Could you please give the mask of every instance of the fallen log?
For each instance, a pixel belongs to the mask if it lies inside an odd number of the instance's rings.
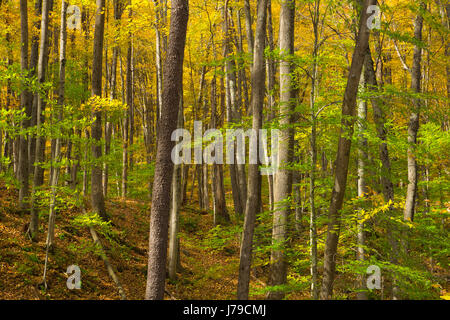
[[[109,275],[116,285],[117,287],[122,300],[126,300],[127,299],[124,291],[119,279],[115,273],[110,262],[106,255],[100,240],[97,233],[93,227],[89,227],[90,232],[92,236],[94,243],[101,249],[101,253],[100,255],[107,269]]]

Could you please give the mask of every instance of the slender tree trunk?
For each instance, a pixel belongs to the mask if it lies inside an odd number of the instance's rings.
[[[37,72],[39,84],[42,85],[45,81],[46,65],[45,61],[49,59],[45,57],[48,53],[47,49],[48,27],[48,18],[49,14],[50,0],[43,0],[42,5],[42,10],[41,31],[39,53],[38,59]],[[36,194],[39,188],[43,183],[43,168],[36,164],[34,170],[33,189],[32,193],[31,214],[29,229],[29,234],[32,240],[37,240],[38,224],[38,209],[36,206]],[[45,140],[42,134],[41,130],[43,118],[42,113],[45,107],[45,103],[42,97],[39,95],[37,99],[37,108],[36,112],[37,116],[37,131],[35,159],[38,162],[43,162],[44,160]]]
[[[324,259],[324,270],[322,286],[320,296],[321,300],[331,299],[335,274],[336,259],[340,228],[340,211],[342,208],[347,181],[347,176],[351,145],[351,137],[353,133],[357,93],[365,56],[368,46],[370,32],[367,25],[368,16],[367,9],[369,5],[373,5],[377,2],[374,0],[365,0],[360,16],[357,40],[349,73],[342,109],[342,118],[341,122],[342,126],[339,139],[336,161],[335,162],[335,176],[334,183],[328,215],[328,228]]]
[[[246,33],[248,46],[248,50],[251,58],[253,61],[254,47],[254,39],[252,27],[252,22],[251,9],[250,2],[249,0],[245,0],[244,3],[245,22],[246,26]]]
[[[155,21],[156,43],[156,69],[157,73],[156,76],[157,84],[156,88],[157,106],[158,113],[157,115],[157,119],[160,119],[162,108],[163,79],[162,60],[162,56],[161,39],[162,37],[160,29],[164,26],[161,26],[161,9],[158,7],[161,5],[157,0],[153,0],[155,7]]]
[[[367,164],[368,155],[367,150],[367,139],[365,136],[367,128],[366,129],[367,113],[367,102],[363,100],[360,100],[358,106],[358,184],[358,197],[362,199],[366,198],[367,192],[368,192],[366,184],[366,172],[365,168]],[[359,208],[357,231],[357,260],[362,263],[365,259],[365,244],[366,240],[365,231],[365,223],[360,221],[365,218],[362,215],[364,208]],[[360,290],[365,290],[364,276],[361,274],[358,278],[358,285]],[[367,300],[367,293],[364,291],[359,291],[357,294],[357,300]],[[366,86],[364,72],[360,80],[360,86],[363,90]]]
[[[417,171],[416,151],[417,143],[417,136],[419,128],[420,109],[422,103],[421,99],[414,98],[408,126],[408,184],[404,212],[404,219],[408,221],[413,221],[414,219],[416,196],[417,198],[417,180],[418,176]],[[417,44],[414,49],[412,69],[411,70],[411,89],[416,93],[421,93],[421,72],[422,48]],[[423,17],[420,12],[416,18],[414,28],[414,38],[418,41],[422,41]],[[420,10],[425,10],[426,6],[422,1],[420,4]]]
[[[248,300],[249,286],[252,256],[252,246],[255,223],[257,214],[261,207],[261,175],[259,169],[259,159],[256,164],[249,164],[248,175],[248,189],[244,223],[244,228],[241,241],[239,273],[237,293],[238,300]],[[254,146],[250,145],[250,153],[254,152],[254,155],[259,156],[259,131],[262,127],[262,112],[264,100],[265,79],[264,64],[264,51],[267,8],[267,0],[258,0],[257,7],[257,20],[255,41],[254,58],[252,72],[252,108],[253,118],[252,127],[256,136],[257,141]]]
[[[274,186],[274,209],[273,218],[272,243],[270,281],[270,285],[275,286],[286,284],[287,280],[287,265],[285,252],[286,248],[288,215],[290,215],[290,203],[287,202],[292,192],[292,173],[289,166],[293,158],[293,140],[294,132],[292,126],[292,116],[295,105],[293,102],[294,95],[292,75],[293,67],[291,56],[294,52],[294,32],[295,10],[295,0],[291,1],[286,0],[281,2],[280,23],[280,50],[282,57],[280,63],[280,124],[282,127],[279,134],[278,159],[279,170],[275,173]],[[285,293],[281,291],[270,291],[268,295],[268,299],[282,299]]]
[[[271,122],[275,115],[275,92],[274,94],[275,86],[276,68],[273,60],[270,56],[266,60],[267,77],[268,93],[268,101],[269,109],[267,113],[267,122]],[[268,23],[267,30],[268,45],[272,53],[274,50],[273,30],[272,17],[272,9],[271,0],[269,0],[267,9],[268,13],[267,22]],[[269,209],[272,210],[274,209],[274,175],[267,175],[268,182],[269,204]]]
[[[20,136],[20,140],[19,175],[20,188],[19,191],[19,207],[23,210],[27,209],[28,205],[29,187],[29,174],[28,151],[28,138],[26,134]],[[28,57],[28,22],[27,1],[21,0],[20,3],[21,29],[21,71],[24,73],[29,72]],[[27,129],[30,124],[29,118],[31,117],[32,97],[30,90],[25,89],[21,94],[21,108],[25,110],[25,115],[27,118],[22,121],[22,128]]]
[[[310,108],[311,127],[310,148],[310,169],[309,178],[310,186],[309,190],[310,210],[310,223],[309,227],[310,249],[310,256],[311,262],[310,266],[311,280],[311,297],[316,300],[318,299],[318,268],[317,245],[317,228],[316,224],[317,216],[315,198],[316,182],[317,150],[317,127],[316,106],[315,106],[317,94],[318,70],[319,40],[320,1],[316,0],[314,3],[314,11],[312,15],[314,35],[314,45],[312,57],[313,61],[311,77]]]
[[[168,256],[169,264],[168,272],[170,280],[175,280],[179,263],[179,240],[178,236],[179,222],[179,214],[181,203],[181,197],[182,175],[181,177],[182,168],[182,164],[175,164],[172,178],[171,201],[170,219],[169,228],[169,258]],[[183,104],[182,89],[180,91],[180,98],[178,114],[177,126],[178,130],[184,128],[183,113]],[[182,88],[182,84],[179,85]]]
[[[171,6],[172,10],[171,16],[168,49],[164,67],[164,83],[160,125],[158,134],[156,164],[154,177],[150,223],[149,250],[147,281],[145,298],[151,300],[162,300],[164,296],[166,259],[167,255],[168,224],[170,209],[170,194],[173,169],[173,163],[171,159],[171,152],[174,144],[171,140],[171,136],[176,127],[179,105],[180,86],[182,82],[183,64],[187,25],[189,13],[188,0],[172,0]]]
[[[236,66],[230,44],[231,40],[229,32],[228,9],[228,0],[223,8],[224,24],[224,56],[226,60],[225,66],[226,80],[226,100],[227,120],[230,124],[236,122],[236,78],[236,71],[235,73]],[[232,189],[235,211],[237,217],[242,216],[244,212],[245,203],[244,202],[245,197],[242,197],[243,193],[241,189],[239,178],[238,166],[234,160],[233,163],[229,163],[229,169]],[[233,159],[236,159],[236,154],[233,154]]]
[[[102,163],[99,163],[102,156],[101,137],[102,139],[102,111],[94,110],[92,114],[94,121],[91,128],[91,135],[93,140],[92,149],[92,155],[94,163],[92,166],[91,179],[91,200],[93,211],[97,213],[105,220],[109,220],[106,212],[103,193],[102,174]],[[102,95],[102,60],[104,37],[104,33],[105,15],[104,11],[105,7],[105,0],[97,0],[97,10],[95,22],[92,71],[92,88],[91,95],[101,97]]]
[[[229,215],[227,211],[225,195],[225,191],[223,181],[223,164],[214,163],[213,166],[212,180],[213,192],[213,198],[214,224],[215,226],[224,222],[230,221]],[[216,88],[216,78],[214,77],[211,82],[211,128],[215,128],[216,126],[217,111]]]

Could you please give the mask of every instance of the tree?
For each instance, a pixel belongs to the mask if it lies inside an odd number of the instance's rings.
[[[50,0],[42,0],[42,10],[41,29],[39,51],[38,62],[37,66],[38,70],[37,74],[39,83],[41,86],[45,83],[46,67],[48,59],[48,52],[47,48],[48,44],[48,20],[50,5]],[[43,183],[43,168],[39,165],[35,165],[34,171],[30,222],[28,232],[32,240],[36,240],[37,236],[39,220],[38,219],[38,211],[36,203],[36,194],[39,188]],[[45,144],[45,139],[42,134],[41,130],[43,119],[43,115],[42,114],[45,108],[45,102],[42,93],[37,94],[36,122],[37,132],[35,154],[35,161],[41,163],[44,161]]]
[[[22,209],[26,209],[28,205],[27,202],[27,198],[29,194],[29,175],[28,152],[28,142],[27,135],[21,135],[20,140],[19,175],[18,173],[20,183],[19,194],[19,204]],[[21,27],[21,70],[24,77],[29,72],[28,51],[28,15],[27,0],[21,0],[20,3]],[[31,117],[31,103],[32,103],[30,90],[24,89],[21,94],[21,107],[25,112],[27,118],[23,120],[22,125],[24,129],[28,128],[30,124],[29,118]]]
[[[173,169],[173,163],[171,159],[171,153],[174,143],[171,139],[172,132],[176,129],[180,97],[180,85],[182,81],[182,75],[187,26],[189,14],[188,0],[171,0],[171,16],[168,49],[163,71],[164,80],[160,124],[157,141],[157,150],[150,219],[150,228],[147,281],[145,299],[150,300],[162,300],[164,296],[166,259],[167,253],[168,224],[170,209],[170,194]]]
[[[244,228],[242,236],[240,254],[239,277],[238,281],[237,296],[238,300],[247,300],[249,292],[250,270],[252,258],[252,245],[256,216],[260,209],[261,205],[261,175],[259,169],[259,161],[255,164],[249,164],[248,175],[248,187],[244,223]],[[256,137],[253,147],[250,145],[250,151],[255,155],[259,155],[259,131],[262,127],[262,114],[264,98],[265,81],[264,72],[264,53],[267,5],[267,0],[258,0],[257,9],[257,23],[256,27],[254,55],[252,71],[252,89],[251,108],[253,117],[252,124],[252,128]]]
[[[408,184],[404,212],[404,219],[408,221],[413,221],[414,219],[416,197],[417,195],[417,162],[415,152],[416,152],[417,136],[419,130],[420,110],[422,102],[419,98],[414,98],[408,126]],[[421,84],[422,72],[421,68],[422,54],[422,49],[419,44],[415,44],[411,74],[411,89],[416,93],[421,93]],[[422,11],[426,10],[426,6],[424,2],[421,2],[419,8],[419,13],[415,19],[414,30],[414,37],[416,41],[420,42],[422,38],[423,20]]]
[[[288,217],[290,213],[288,198],[291,194],[292,190],[292,172],[289,166],[293,158],[293,145],[294,131],[292,127],[292,116],[295,106],[293,101],[294,97],[294,85],[292,77],[293,66],[291,61],[294,50],[294,32],[295,10],[295,1],[282,1],[281,5],[280,20],[280,51],[282,56],[280,64],[280,124],[282,127],[279,137],[278,158],[277,162],[280,167],[275,174],[274,185],[274,206],[272,236],[272,243],[273,247],[271,257],[270,285],[274,286],[278,285],[282,285],[286,283],[287,271],[285,252],[284,254],[287,237],[287,229]],[[285,294],[281,291],[270,291],[268,297],[270,299],[282,299]]]
[[[339,238],[340,226],[340,211],[342,208],[347,182],[347,177],[351,144],[351,137],[353,133],[355,119],[356,99],[364,60],[368,45],[370,31],[367,24],[368,18],[367,9],[369,5],[373,5],[377,2],[373,0],[365,0],[361,10],[358,32],[358,34],[350,68],[342,108],[342,115],[337,154],[335,162],[335,172],[334,183],[328,215],[328,225],[324,259],[324,272],[322,286],[320,296],[321,300],[331,299],[335,274],[336,257]]]
[[[92,149],[93,162],[91,177],[91,200],[93,210],[99,214],[103,219],[108,220],[105,207],[104,200],[102,178],[102,164],[100,163],[102,154],[101,142],[102,134],[102,111],[95,108],[92,114],[94,121],[91,128],[91,135],[93,140]],[[97,11],[95,21],[94,41],[93,51],[92,74],[92,82],[91,95],[94,97],[102,97],[102,70],[104,33],[105,15],[104,11],[105,5],[105,0],[97,0]]]

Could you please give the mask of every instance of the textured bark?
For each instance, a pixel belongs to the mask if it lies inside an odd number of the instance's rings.
[[[95,109],[92,113],[94,121],[91,127],[91,136],[93,140],[92,147],[92,152],[93,162],[91,176],[91,201],[94,212],[98,213],[103,219],[108,220],[104,202],[102,178],[102,163],[99,163],[102,156],[101,137],[102,139],[102,112]],[[105,0],[97,0],[97,11],[95,21],[94,41],[93,51],[92,74],[92,86],[91,95],[101,97],[102,95],[102,58],[104,38],[104,33],[105,15],[104,11],[105,5]]]
[[[238,300],[247,300],[249,292],[250,271],[252,258],[252,252],[253,238],[256,216],[261,207],[261,175],[259,169],[259,160],[256,164],[249,164],[248,175],[248,189],[243,232],[242,237],[240,253],[240,260],[237,296]],[[252,125],[252,129],[258,132],[262,127],[262,112],[264,100],[265,81],[264,62],[264,53],[267,5],[267,0],[258,0],[257,7],[257,20],[255,41],[254,58],[252,70],[252,101],[251,103],[253,116]],[[259,155],[259,137],[257,142],[252,151]]]
[[[365,56],[368,46],[370,32],[367,26],[367,6],[376,4],[376,0],[365,0],[361,12],[357,40],[353,56],[346,87],[342,109],[341,131],[340,132],[337,155],[335,162],[335,174],[334,183],[328,215],[328,228],[324,259],[324,270],[322,286],[320,296],[321,300],[331,299],[335,274],[336,259],[340,228],[340,211],[342,208],[347,181],[347,176],[351,145],[351,137],[353,133],[357,93]]]
[[[271,254],[270,285],[274,286],[286,284],[287,278],[287,265],[285,251],[287,236],[287,229],[288,217],[290,214],[290,205],[287,201],[292,191],[292,173],[289,167],[293,157],[293,138],[294,132],[292,126],[292,116],[295,105],[293,102],[294,95],[292,75],[293,67],[290,55],[294,54],[294,32],[295,10],[295,0],[291,1],[286,0],[281,2],[280,23],[280,51],[282,55],[280,63],[280,124],[281,128],[279,136],[278,157],[278,163],[280,167],[276,173],[274,181],[274,206],[272,236],[272,244],[273,248]],[[271,291],[268,295],[268,299],[282,299],[285,293],[281,291]]]
[[[147,281],[145,298],[151,300],[162,300],[164,296],[166,259],[167,255],[168,224],[170,209],[170,194],[173,169],[173,163],[171,159],[171,153],[174,143],[171,139],[172,133],[176,128],[178,113],[180,86],[182,79],[183,64],[187,25],[189,13],[188,0],[172,0],[170,28],[168,50],[164,68],[164,75],[163,102],[157,142],[157,150],[153,189],[150,222],[149,251]]]

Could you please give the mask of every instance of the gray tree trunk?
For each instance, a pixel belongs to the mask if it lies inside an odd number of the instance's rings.
[[[417,198],[417,180],[418,176],[417,171],[416,151],[417,143],[417,136],[419,128],[420,109],[422,102],[419,98],[414,98],[408,128],[408,184],[404,212],[404,219],[408,221],[413,221],[414,219],[416,196]],[[416,45],[414,49],[413,60],[411,72],[411,89],[417,93],[421,93],[421,72],[422,50],[420,46]],[[418,41],[422,41],[423,16],[419,13],[416,18],[414,26],[414,38]],[[420,10],[426,10],[426,5],[421,1],[420,6]]]
[[[26,134],[21,136],[20,137],[19,175],[18,173],[20,183],[19,194],[19,206],[22,210],[26,210],[28,206],[29,186],[29,174],[28,151],[28,138]],[[28,58],[28,22],[27,1],[21,0],[20,5],[21,31],[21,71],[24,73],[29,71]],[[21,108],[25,110],[25,114],[27,118],[31,117],[32,97],[30,90],[24,90],[21,94]],[[29,127],[30,123],[29,119],[24,119],[22,122],[22,126],[25,130]]]
[[[93,140],[92,149],[93,162],[91,176],[91,197],[92,209],[101,217],[106,220],[109,220],[106,212],[103,193],[102,174],[102,163],[99,163],[102,156],[101,137],[102,139],[102,112],[95,109],[92,113],[94,120],[91,129],[91,135]],[[95,21],[94,42],[93,51],[92,74],[92,86],[91,95],[101,97],[102,95],[102,58],[104,38],[104,33],[105,15],[104,11],[105,7],[105,0],[97,0],[97,11]]]
[[[179,222],[179,213],[181,204],[182,170],[182,164],[175,164],[172,177],[171,196],[172,196],[171,201],[170,220],[169,227],[169,258],[168,256],[169,263],[168,272],[170,280],[175,280],[177,277],[177,271],[180,257],[179,254],[179,240],[178,236]],[[184,128],[183,113],[183,104],[182,89],[180,91],[180,98],[178,114],[177,126],[178,130]],[[182,88],[182,84],[179,86]]]
[[[39,51],[38,62],[37,66],[38,70],[37,74],[39,83],[42,85],[45,81],[46,65],[45,61],[49,59],[45,57],[48,53],[47,47],[48,29],[48,18],[49,14],[50,0],[43,0],[42,5],[42,9],[41,30]],[[32,240],[37,240],[38,224],[39,224],[38,217],[38,208],[36,208],[36,192],[43,182],[43,169],[38,164],[34,168],[33,187],[31,205],[31,215],[29,229],[29,234]],[[44,161],[45,140],[41,133],[42,121],[43,121],[42,114],[45,107],[45,103],[40,95],[37,99],[37,108],[36,112],[37,116],[37,132],[36,145],[35,160],[39,163]]]
[[[292,192],[292,173],[289,166],[293,159],[293,144],[294,132],[292,126],[292,116],[295,106],[293,102],[294,94],[294,84],[292,78],[293,65],[291,60],[291,56],[294,52],[294,32],[295,10],[295,0],[291,1],[286,0],[281,2],[280,23],[280,50],[282,57],[280,63],[280,124],[282,127],[279,135],[278,160],[279,170],[275,173],[274,186],[274,204],[272,238],[271,266],[270,275],[270,285],[275,286],[286,284],[287,278],[287,265],[285,252],[286,248],[288,215],[290,215],[290,205],[287,201]],[[268,299],[282,299],[285,293],[281,291],[270,291],[268,295]]]
[[[182,82],[184,51],[186,39],[186,34],[189,12],[187,0],[172,0],[171,6],[172,10],[171,16],[168,48],[164,68],[163,102],[161,112],[161,123],[158,134],[157,143],[157,152],[153,187],[150,223],[149,250],[147,281],[145,298],[149,300],[162,300],[164,296],[168,233],[168,224],[170,209],[170,194],[173,169],[173,163],[171,159],[171,153],[174,143],[171,139],[172,132],[176,129],[179,105],[180,86]]]
[[[334,183],[328,215],[328,228],[324,259],[324,269],[320,300],[331,299],[335,274],[336,258],[340,228],[340,211],[342,208],[347,181],[347,176],[351,145],[351,137],[353,133],[357,93],[365,56],[368,47],[370,32],[367,25],[368,16],[367,9],[369,5],[375,5],[376,0],[365,0],[361,10],[358,35],[347,82],[342,109],[341,129],[338,146],[337,155],[335,162],[335,176]]]
[[[247,300],[249,292],[250,272],[252,257],[253,238],[256,216],[261,207],[261,175],[259,169],[259,165],[260,161],[258,159],[257,164],[249,164],[248,175],[248,189],[243,232],[242,236],[240,254],[240,260],[237,296],[238,300]],[[264,53],[267,5],[267,0],[258,0],[257,7],[257,20],[255,42],[254,55],[252,71],[252,99],[251,106],[253,117],[252,124],[252,128],[257,134],[262,127],[262,112],[264,101],[265,82],[264,61]],[[254,155],[259,155],[259,136],[257,135],[257,142],[251,151],[257,153]]]

